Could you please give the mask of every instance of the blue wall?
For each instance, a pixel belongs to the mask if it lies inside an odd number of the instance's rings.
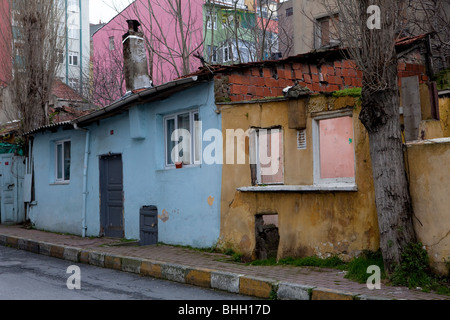
[[[139,239],[139,211],[142,206],[152,205],[157,206],[159,216],[169,215],[167,221],[159,220],[159,241],[171,244],[190,245],[196,247],[210,247],[217,242],[220,230],[221,165],[204,165],[174,169],[165,169],[163,116],[186,110],[198,110],[202,126],[203,132],[210,128],[221,129],[221,117],[215,111],[213,83],[199,85],[176,94],[166,100],[138,106],[130,120],[128,112],[101,121],[88,127],[91,134],[88,170],[87,236],[98,236],[100,232],[99,156],[109,154],[122,154],[124,183],[124,217],[125,237],[131,239]],[[30,217],[38,229],[81,234],[83,165],[85,140],[85,133],[81,131],[59,129],[56,133],[47,132],[35,134],[34,150],[37,205],[33,207]],[[70,138],[72,142],[71,180],[69,185],[52,185],[52,175],[54,164],[54,152],[51,147],[55,141]],[[204,141],[203,148],[209,143]]]

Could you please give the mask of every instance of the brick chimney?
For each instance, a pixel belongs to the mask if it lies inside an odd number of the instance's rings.
[[[140,23],[136,20],[127,20],[128,26],[128,32],[122,36],[123,42],[124,72],[126,86],[126,90],[130,91],[142,88],[151,87],[152,85],[148,72],[148,65],[143,33],[138,30]]]

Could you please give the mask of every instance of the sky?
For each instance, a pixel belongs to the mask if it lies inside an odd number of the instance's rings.
[[[110,21],[118,12],[117,10],[121,11],[133,0],[90,0],[90,23],[97,24],[100,20],[105,23]]]

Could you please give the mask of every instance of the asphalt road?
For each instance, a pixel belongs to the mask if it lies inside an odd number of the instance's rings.
[[[68,269],[73,263],[63,260],[5,247],[0,247],[0,300],[247,300],[252,298],[209,289],[205,289],[173,282],[144,277],[134,274],[82,264],[78,264],[80,275],[78,284],[75,278],[77,274],[73,271],[67,274]],[[80,285],[80,289],[68,290],[67,282],[71,286]]]

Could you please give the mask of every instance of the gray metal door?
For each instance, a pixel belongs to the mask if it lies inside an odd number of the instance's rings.
[[[109,155],[100,157],[100,197],[101,195],[100,205],[101,235],[118,238],[124,238],[124,209],[123,186],[123,174],[122,155]]]
[[[147,206],[140,209],[140,245],[154,245],[158,243],[158,214],[157,207],[153,206]]]

